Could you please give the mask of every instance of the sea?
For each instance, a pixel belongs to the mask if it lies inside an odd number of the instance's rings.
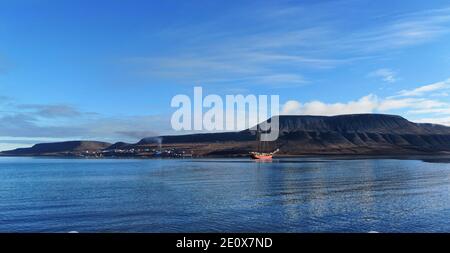
[[[319,157],[274,159],[270,162],[258,162],[246,158],[230,159],[73,159],[19,157],[0,157],[0,232],[173,232],[377,232],[381,233],[398,232],[450,232],[450,162],[430,162],[414,159],[338,159]]]

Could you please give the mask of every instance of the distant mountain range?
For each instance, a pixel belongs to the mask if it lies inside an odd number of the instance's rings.
[[[67,141],[63,142],[45,143],[36,144],[29,148],[20,148],[8,151],[1,152],[1,154],[12,155],[22,155],[26,156],[37,155],[62,155],[73,152],[82,152],[89,151],[93,152],[95,151],[102,150],[111,146],[111,143],[94,141]]]
[[[379,155],[440,154],[450,154],[450,128],[443,125],[414,123],[399,116],[379,114],[352,114],[353,115],[325,116],[279,116],[280,128],[280,137],[276,141],[262,144],[257,142],[254,131],[247,130],[236,132],[162,136],[145,138],[134,144],[120,142],[113,144],[94,141],[74,141],[37,144],[30,148],[23,148],[1,152],[2,155],[20,155],[24,156],[93,154],[104,156],[123,154],[130,156],[151,156],[166,151],[170,154],[189,154],[195,156],[242,156],[262,147],[269,150],[279,148],[279,155],[312,155],[329,154],[348,155],[352,154]]]

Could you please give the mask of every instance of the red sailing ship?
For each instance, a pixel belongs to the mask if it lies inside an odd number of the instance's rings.
[[[256,132],[256,138],[258,145],[257,151],[251,152],[249,153],[251,158],[253,159],[260,160],[271,160],[274,154],[278,152],[279,150],[280,149],[275,149],[277,150],[271,152],[267,152],[266,150],[270,150],[270,147],[268,147],[270,143],[266,141],[261,138],[261,130],[258,125],[258,128]]]
[[[272,152],[267,153],[257,152],[250,152],[250,155],[252,159],[268,160],[272,159],[273,155],[280,150],[278,150],[278,149]]]

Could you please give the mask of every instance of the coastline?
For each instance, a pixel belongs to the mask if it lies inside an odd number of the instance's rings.
[[[335,160],[365,160],[378,159],[382,160],[386,159],[403,160],[418,160],[431,163],[450,163],[450,154],[438,154],[434,153],[434,154],[371,154],[318,154],[292,155],[276,155],[270,162],[277,162],[281,159],[287,161],[286,159],[312,159]],[[16,158],[20,157],[25,158],[50,159],[65,159],[88,160],[194,160],[203,161],[201,160],[221,159],[225,160],[240,159],[247,159],[250,161],[259,162],[258,160],[254,160],[247,156],[205,156],[183,157],[153,157],[131,156],[119,156],[97,157],[91,157],[87,156],[85,157],[75,156],[53,155],[12,155],[0,154],[0,158],[5,157],[12,158]]]

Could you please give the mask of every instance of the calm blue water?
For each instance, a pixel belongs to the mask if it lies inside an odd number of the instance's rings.
[[[97,160],[18,158],[4,158],[0,159],[0,232],[66,232],[75,230],[81,232],[250,232],[366,232],[370,231],[389,232],[450,232],[450,163],[429,163],[413,160],[345,160],[295,159],[276,160],[271,163],[254,162],[247,159],[191,160]]]

